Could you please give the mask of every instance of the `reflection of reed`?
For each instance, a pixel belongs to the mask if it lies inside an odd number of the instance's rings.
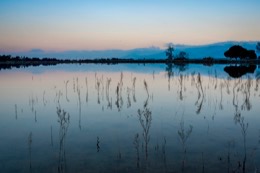
[[[32,166],[31,161],[32,161],[31,157],[32,143],[32,133],[31,131],[28,137],[28,141],[29,151],[29,155],[30,165],[29,163],[30,172],[32,172]]]
[[[149,98],[149,94],[148,85],[145,79],[144,82],[144,87]]]
[[[88,103],[88,81],[86,76],[85,80],[86,86],[86,103]]]
[[[101,80],[97,78],[96,79],[96,86],[95,87],[98,93],[97,99],[97,103],[100,104],[100,88]]]
[[[244,151],[243,166],[243,172],[245,172],[246,162],[247,157],[246,152],[246,138],[248,126],[248,122],[246,125],[244,122],[244,117],[241,117],[241,120],[239,122],[240,125],[243,138]]]
[[[73,79],[73,88],[74,94],[76,92],[75,79],[74,77]]]
[[[137,161],[137,168],[141,167],[140,166],[140,154],[139,150],[140,144],[139,134],[137,133],[134,138],[134,143],[133,141],[134,147],[136,151],[137,159],[136,157]]]
[[[133,82],[132,87],[132,89],[133,101],[136,102],[135,89],[136,81],[136,77],[134,77],[132,81]]]
[[[51,146],[53,146],[53,138],[52,129],[52,125],[51,127]]]
[[[238,87],[238,86],[240,82],[240,79],[239,81],[235,81],[234,83],[233,90],[233,98],[232,103],[235,108],[236,112],[237,115],[238,113],[238,96],[237,91],[239,91],[235,89]]]
[[[178,130],[178,133],[182,147],[183,152],[182,167],[182,172],[184,172],[185,165],[186,159],[186,143],[192,132],[193,128],[193,127],[194,126],[190,125],[188,130],[186,132],[184,126],[184,121],[182,118],[182,121],[180,123],[180,130]]]
[[[37,122],[37,114],[36,109],[34,113],[35,117],[35,122]]]
[[[139,108],[138,113],[139,121],[143,130],[143,136],[145,144],[145,155],[147,161],[148,158],[148,144],[150,140],[149,130],[150,130],[152,119],[152,115],[151,111],[147,108],[145,108],[142,112]]]
[[[131,90],[128,86],[127,88],[127,108],[130,108],[131,107],[131,103],[130,94]]]
[[[81,99],[81,95],[80,88],[78,83],[78,79],[77,81],[77,90],[76,88],[78,99],[79,113],[79,128],[81,131],[81,105],[82,107]]]
[[[65,93],[66,91],[65,95],[66,93],[66,99],[68,103],[70,100],[68,98],[67,92],[69,80],[68,80],[64,82],[65,84]]]
[[[58,172],[61,173],[66,172],[66,163],[65,146],[65,141],[67,132],[69,125],[70,115],[65,111],[60,109],[62,108],[58,107],[57,108],[58,122],[60,127],[59,132],[59,159]]]
[[[164,172],[167,172],[167,166],[166,151],[166,139],[165,136],[162,144],[162,156],[164,168]]]
[[[112,109],[112,98],[110,98],[110,90],[111,78],[109,78],[108,80],[107,78],[106,85],[106,93],[107,107],[108,108]]]
[[[183,98],[183,78],[184,78],[182,74],[180,74],[179,79],[180,89],[179,94],[179,98],[182,102]]]
[[[43,96],[43,100],[42,98],[43,102],[43,105],[46,106],[47,102],[45,99],[45,95],[46,93],[44,89]]]
[[[98,136],[97,139],[96,144],[97,152],[101,151],[100,150],[100,140]]]
[[[220,85],[220,96],[219,109],[222,110],[223,110],[223,102],[222,104],[223,100],[223,91],[224,85],[222,82]]]
[[[57,100],[57,104],[60,105],[60,99],[62,95],[63,95],[61,91],[59,89],[58,93],[56,90],[56,95],[55,100]]]
[[[147,97],[144,103],[144,108],[146,108],[147,107],[149,102],[149,98],[150,94],[149,95],[148,85],[146,81],[144,79],[144,87],[147,94]]]
[[[196,107],[197,105],[197,109],[196,113],[199,114],[201,111],[205,95],[204,97],[204,93],[202,85],[201,77],[200,73],[198,73],[196,86],[198,93],[198,97],[196,102],[195,103]]]
[[[15,117],[16,121],[18,117],[17,108],[17,104],[15,104]]]
[[[249,76],[246,81],[243,85],[244,86],[240,86],[243,88],[242,92],[244,96],[244,102],[241,106],[242,111],[244,109],[250,110],[252,107],[250,100],[250,90],[252,86],[252,80]]]
[[[117,86],[116,91],[116,101],[115,103],[118,109],[118,111],[121,111],[123,104],[122,92],[123,88],[123,74],[121,71],[120,81]]]
[[[35,99],[32,95],[32,97],[29,97],[29,106],[31,110],[31,112],[34,112],[36,103],[38,103],[38,99],[36,96]]]

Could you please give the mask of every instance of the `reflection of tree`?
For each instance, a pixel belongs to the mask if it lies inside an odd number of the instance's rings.
[[[188,67],[189,66],[185,63],[179,62],[181,63],[176,63],[174,64],[174,68],[178,69],[180,73],[181,72],[186,71]]]
[[[65,111],[60,109],[62,108],[58,107],[57,108],[58,122],[60,127],[59,132],[59,159],[58,172],[61,173],[66,172],[66,163],[65,146],[65,141],[67,132],[69,125],[70,115]]]
[[[179,98],[182,102],[183,98],[183,80],[184,78],[182,74],[180,74],[179,78],[180,88],[179,94]]]
[[[170,90],[170,80],[173,75],[174,75],[173,68],[173,64],[171,63],[167,63],[166,66],[167,64],[166,69],[168,80],[168,90]]]
[[[182,147],[183,152],[182,167],[182,172],[184,172],[184,167],[185,165],[184,166],[186,159],[186,143],[192,132],[193,128],[193,127],[194,126],[190,125],[188,130],[186,131],[185,132],[184,121],[182,118],[182,121],[180,123],[180,130],[179,128],[178,133]]]
[[[256,65],[250,65],[248,66],[242,65],[238,66],[226,66],[224,69],[224,71],[228,73],[229,75],[230,76],[234,78],[239,78],[244,75],[248,73],[254,73],[255,69],[256,69]]]

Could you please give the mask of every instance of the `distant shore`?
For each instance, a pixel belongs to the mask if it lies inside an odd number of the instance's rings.
[[[200,64],[204,65],[209,66],[216,64],[250,64],[259,65],[260,63],[260,59],[248,60],[242,60],[220,59],[216,59],[209,57],[201,59],[195,59],[177,58],[172,60],[162,59],[130,59],[112,58],[90,59],[81,59],[75,60],[65,59],[65,60],[53,58],[26,58],[14,57],[3,55],[4,56],[0,56],[0,69],[9,69],[13,67],[19,68],[21,67],[38,66],[42,65],[45,66],[61,64],[120,64],[124,63],[133,64]]]

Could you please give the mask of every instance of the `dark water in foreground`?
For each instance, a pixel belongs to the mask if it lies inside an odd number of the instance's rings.
[[[61,65],[53,67],[35,67],[0,71],[0,172],[128,172],[250,172],[260,172],[260,92],[259,88],[260,82],[259,68],[254,73],[246,74],[239,78],[232,78],[223,71],[224,67],[220,65],[211,67],[196,65],[174,69],[170,69],[164,65],[124,65],[111,66],[103,65]]]

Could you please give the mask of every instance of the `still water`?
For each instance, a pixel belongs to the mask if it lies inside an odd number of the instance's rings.
[[[205,66],[201,65],[191,65],[183,67],[168,66],[164,64],[150,65],[63,65],[44,67],[33,67],[18,69],[0,70],[0,172],[105,172],[200,172],[260,172],[260,89],[260,73],[258,69],[241,77],[232,78],[224,70],[224,65]]]

